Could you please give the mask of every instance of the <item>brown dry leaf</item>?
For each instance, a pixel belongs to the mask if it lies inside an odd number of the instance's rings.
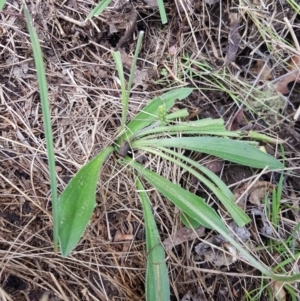
[[[286,299],[286,293],[283,287],[284,283],[285,282],[275,281],[273,282],[272,282],[270,286],[273,294],[277,300],[278,301],[285,301]]]
[[[133,83],[136,86],[140,85],[144,88],[142,89],[145,90],[148,88],[148,84],[146,84],[148,80],[149,79],[147,70],[142,70],[136,69],[134,74]]]
[[[257,60],[256,64],[252,69],[251,67],[251,72],[255,75],[259,75],[259,79],[264,80],[271,80],[273,76],[272,75],[271,69],[267,63],[265,61],[261,60]]]
[[[131,69],[132,61],[133,63],[133,59],[134,58],[130,57],[122,48],[120,49],[119,50],[121,57],[121,58],[123,65],[125,68],[130,70]]]
[[[219,235],[210,238],[203,242],[199,244],[195,247],[195,251],[198,255],[196,258],[197,261],[198,257],[202,257],[202,260],[210,262],[217,266],[229,266],[237,260],[238,253],[236,249],[230,244],[224,241],[224,239]],[[214,248],[213,245],[219,246],[218,248]]]
[[[282,78],[276,85],[276,87],[277,91],[284,95],[289,93],[288,84],[295,81],[298,82],[300,82],[300,57],[295,55],[290,59],[288,70],[291,72],[289,72],[284,76]]]
[[[149,74],[147,73],[151,73],[151,70],[140,70],[136,68],[136,69],[134,74],[133,83],[135,86],[141,85],[143,88],[143,90],[146,90],[148,86],[147,82],[149,79]],[[121,55],[121,59],[124,67],[129,70],[131,69],[133,58],[128,55],[121,47],[119,50],[119,51]]]
[[[99,66],[88,66],[88,70],[86,71],[86,75],[89,76],[91,76],[95,78],[102,78],[100,79],[106,78],[108,77],[107,73]]]
[[[175,233],[175,234],[165,240],[164,240],[163,244],[166,250],[169,250],[178,245],[184,242],[195,239],[199,237],[203,237],[205,234],[205,228],[203,227],[201,227],[197,229],[189,229],[185,227],[180,229]]]
[[[251,214],[254,216],[260,216],[260,222],[256,224],[256,227],[260,233],[266,236],[266,237],[273,238],[275,237],[273,229],[270,225],[265,214],[262,210],[255,208],[251,210]]]
[[[228,38],[228,43],[226,61],[226,65],[230,64],[235,58],[239,47],[240,40],[239,29],[240,23],[239,25],[238,14],[236,13],[230,13],[230,30]]]
[[[254,184],[254,185],[250,186],[250,184],[246,184],[240,188],[234,190],[234,194],[236,198],[237,199],[241,197],[244,194],[243,198],[238,202],[239,204],[237,205],[242,206],[247,200],[251,203],[255,205],[260,206],[261,204],[261,200],[265,197],[266,191],[272,192],[274,185],[266,181],[259,181]]]
[[[238,227],[236,223],[234,221],[229,224],[229,227],[236,236],[237,237],[241,240],[244,241],[246,241],[250,239],[251,235],[250,231],[244,226],[242,227]]]

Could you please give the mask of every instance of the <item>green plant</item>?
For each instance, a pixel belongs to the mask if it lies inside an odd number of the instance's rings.
[[[99,16],[112,1],[113,0],[102,0],[99,4],[95,6],[95,7],[90,13],[87,17],[87,19],[90,19],[95,16]],[[162,24],[163,24],[167,23],[167,18],[164,5],[163,0],[157,0],[157,2],[161,19]]]
[[[135,66],[132,67],[128,86],[126,84],[119,52],[113,54],[121,82],[122,100],[123,106],[121,128],[114,144],[104,149],[93,159],[82,168],[78,172],[69,183],[61,195],[57,206],[53,147],[45,74],[40,46],[35,31],[31,24],[28,11],[24,8],[33,48],[39,83],[46,131],[49,168],[51,179],[54,238],[54,248],[57,249],[57,234],[62,255],[66,256],[75,248],[90,220],[96,203],[95,194],[99,173],[103,163],[113,152],[124,167],[132,170],[133,176],[140,175],[160,193],[176,205],[185,214],[184,223],[196,226],[203,225],[220,233],[242,254],[247,261],[267,276],[277,280],[288,281],[299,279],[300,275],[276,275],[258,261],[231,237],[228,229],[214,209],[207,205],[204,199],[199,197],[166,179],[144,166],[136,162],[134,156],[135,151],[141,150],[160,157],[177,165],[191,173],[206,185],[218,198],[239,226],[245,225],[250,219],[234,202],[234,196],[225,184],[212,172],[178,151],[177,148],[190,150],[214,155],[233,162],[257,168],[284,169],[283,164],[271,156],[259,150],[253,142],[230,139],[234,138],[244,138],[243,133],[227,131],[221,119],[214,120],[208,119],[191,122],[185,122],[180,119],[188,115],[187,111],[169,112],[176,100],[181,100],[185,98],[192,92],[192,88],[182,88],[174,89],[154,99],[125,126],[131,82]],[[137,188],[142,203],[145,220],[147,254],[148,252],[146,293],[148,300],[169,300],[169,288],[167,280],[167,269],[163,251],[149,203],[149,199],[143,187],[142,181],[136,179]],[[139,50],[139,45],[135,54],[135,63]],[[142,38],[142,33],[139,38],[138,46]],[[130,149],[132,157],[127,155]]]

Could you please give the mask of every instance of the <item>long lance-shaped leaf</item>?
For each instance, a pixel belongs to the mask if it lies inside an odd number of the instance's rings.
[[[167,112],[174,104],[176,99],[182,100],[188,96],[194,89],[188,88],[179,88],[163,94],[159,97],[152,99],[148,105],[142,109],[142,111],[137,114],[131,121],[127,126],[127,130],[125,132],[121,137],[121,140],[128,140],[136,133],[140,130],[146,127],[157,120],[158,107],[164,104]]]
[[[149,301],[155,300],[160,301],[170,301],[170,286],[166,261],[164,249],[161,243],[159,233],[151,210],[149,197],[145,191],[143,186],[139,179],[136,176],[136,184],[141,202],[142,202],[143,212],[145,223],[146,243],[147,257],[146,280],[146,300]]]
[[[214,119],[209,118],[205,119],[199,120],[192,122],[182,122],[178,124],[172,125],[168,125],[151,128],[147,128],[136,133],[134,136],[135,140],[138,137],[144,137],[145,140],[150,138],[144,136],[148,135],[161,134],[165,134],[174,135],[180,132],[183,135],[189,135],[194,134],[201,135],[199,134],[210,135],[214,135],[232,137],[239,137],[242,135],[238,132],[232,131],[227,131],[224,125],[223,119]]]
[[[296,274],[291,276],[287,275],[278,275],[271,272],[268,267],[258,261],[244,248],[231,237],[228,233],[227,229],[223,223],[216,223],[215,220],[210,219],[210,217],[199,211],[199,207],[195,206],[194,201],[186,200],[180,193],[180,201],[179,203],[187,201],[188,203],[187,207],[183,206],[189,211],[194,209],[196,210],[193,215],[190,215],[186,212],[189,216],[196,220],[200,220],[203,219],[212,228],[218,232],[230,243],[237,249],[240,253],[251,265],[259,270],[265,275],[275,280],[288,282],[293,281],[300,280],[300,274]],[[134,161],[130,158],[126,157],[124,160],[124,163],[129,164],[141,174],[146,180],[155,184],[155,185],[152,184],[158,191],[163,190],[169,190],[169,186],[162,186],[165,185],[169,185],[165,181],[174,185],[174,184],[168,181],[154,173],[146,169],[141,165]],[[175,202],[173,203],[179,207],[176,203],[176,199],[179,195],[175,196]],[[164,184],[160,184],[161,180]],[[171,191],[173,186],[170,186]],[[173,202],[174,200],[170,200]]]
[[[152,185],[163,195],[176,205],[179,209],[186,213],[189,216],[203,225],[208,228],[214,228],[214,224],[218,225],[218,227],[223,229],[224,233],[228,231],[226,227],[221,219],[213,209],[205,203],[205,200],[186,190],[182,188],[178,185],[173,183],[148,169],[146,169],[141,165],[134,161],[131,161],[130,158],[124,159],[129,164],[135,169]]]
[[[95,199],[96,187],[100,169],[105,159],[114,151],[114,147],[108,147],[102,151],[92,160],[79,170],[77,174],[72,178],[63,192],[59,199],[59,241],[62,255],[67,256],[74,248],[80,239],[90,220],[96,203]]]
[[[181,148],[213,155],[235,163],[257,168],[265,168],[267,165],[269,169],[281,169],[285,166],[279,161],[270,155],[263,152],[246,142],[238,141],[224,138],[214,137],[180,137],[178,138],[152,139],[148,140],[144,139],[133,141],[131,145],[132,148],[138,148],[141,146],[152,146],[174,148]]]
[[[34,28],[31,23],[31,19],[28,10],[24,4],[24,11],[27,25],[30,36],[34,59],[36,67],[40,96],[41,100],[43,120],[45,129],[45,135],[46,141],[48,162],[50,178],[52,201],[53,232],[53,238],[54,250],[56,253],[58,246],[58,215],[57,192],[56,174],[55,167],[54,149],[53,142],[53,138],[51,122],[49,102],[48,99],[48,90],[47,85],[44,65],[42,53],[38,37]]]
[[[172,162],[177,165],[183,168],[187,171],[193,175],[209,188],[217,197],[222,203],[236,223],[239,227],[243,227],[243,226],[251,221],[248,215],[239,207],[234,203],[234,196],[222,180],[216,181],[220,186],[217,186],[205,177],[198,172],[193,168],[181,162],[183,160],[190,163],[194,167],[200,167],[199,170],[205,169],[195,162],[178,153],[174,151],[169,150],[169,153],[173,155],[174,157],[169,156],[155,149],[147,147],[142,148],[142,150],[152,153]],[[168,152],[168,149],[163,148],[163,150]],[[222,187],[222,190],[219,188]]]

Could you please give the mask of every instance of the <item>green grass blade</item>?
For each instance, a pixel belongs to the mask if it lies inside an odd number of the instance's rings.
[[[280,178],[277,189],[275,188],[273,188],[272,195],[272,222],[275,229],[277,230],[278,226],[278,220],[280,207],[281,197],[282,199],[283,181],[284,177],[282,172]]]
[[[59,241],[62,255],[65,257],[72,251],[80,239],[90,220],[96,203],[95,198],[96,187],[100,169],[105,159],[114,151],[114,147],[108,147],[102,151],[92,160],[80,169],[76,175],[72,178],[59,198]]]
[[[87,19],[90,19],[95,16],[99,16],[112,1],[113,0],[102,0],[89,14],[87,17]]]
[[[45,130],[46,143],[49,169],[52,200],[53,231],[53,241],[55,253],[57,251],[58,245],[58,229],[59,223],[58,219],[57,188],[56,175],[55,164],[54,151],[52,129],[51,125],[50,110],[49,106],[47,85],[44,65],[42,53],[38,37],[33,26],[31,24],[31,19],[28,10],[24,5],[24,11],[26,19],[27,26],[29,31],[35,64],[37,71],[37,75],[40,95],[42,108],[44,126]]]
[[[122,116],[121,125],[119,131],[120,132],[122,131],[125,125],[127,116],[128,104],[128,96],[124,74],[123,65],[120,52],[118,51],[116,52],[112,52],[113,57],[118,73],[121,85],[121,89],[122,107]]]
[[[273,138],[264,134],[253,131],[249,131],[246,135],[247,138],[251,138],[255,140],[261,141],[269,143],[273,143],[277,144],[278,143],[282,143],[283,141],[278,138]]]
[[[176,99],[182,100],[188,96],[194,89],[188,88],[178,88],[163,94],[159,97],[152,99],[148,105],[140,112],[135,116],[127,126],[126,132],[122,135],[121,140],[129,140],[137,131],[141,130],[157,120],[157,113],[159,105],[165,105],[167,111],[173,106]]]
[[[159,11],[161,19],[162,24],[166,24],[168,22],[165,9],[163,0],[157,0],[158,5],[159,9]]]
[[[139,34],[137,42],[137,44],[134,55],[131,67],[130,73],[127,90],[127,99],[129,99],[129,97],[132,85],[133,82],[136,65],[139,53],[141,49],[143,37],[144,37],[144,31],[140,31]]]
[[[181,167],[196,177],[196,178],[210,189],[222,203],[231,216],[239,227],[243,227],[243,226],[251,221],[248,215],[238,206],[234,203],[235,197],[223,181],[213,173],[205,168],[199,164],[174,151],[163,148],[160,148],[165,152],[170,153],[173,157],[167,155],[152,148],[147,148],[145,147],[141,150],[152,153],[174,163],[175,164]],[[213,179],[214,183],[209,180],[198,172],[195,168],[200,170]],[[194,168],[193,168],[181,162],[181,160],[185,161],[191,164]]]
[[[161,245],[159,233],[156,225],[154,217],[151,210],[149,197],[145,191],[143,186],[139,179],[136,176],[136,184],[142,204],[145,223],[146,242],[147,258],[146,281],[146,300],[149,301],[155,300],[164,301],[170,301],[170,286],[167,267],[166,262],[165,253],[162,245]]]
[[[1,11],[6,3],[6,0],[0,0],[0,11]]]
[[[227,229],[223,222],[214,210],[209,206],[205,202],[205,200],[169,181],[157,174],[148,169],[146,169],[141,165],[134,161],[132,161],[128,158],[124,159],[128,163],[137,171],[153,186],[163,195],[167,198],[173,203],[181,210],[193,219],[197,221],[206,227],[213,229],[214,225],[218,225],[218,227],[223,229],[224,232],[227,232]]]
[[[132,85],[134,77],[135,70],[138,57],[141,47],[144,34],[144,32],[140,31],[134,56],[133,61],[131,67],[129,79],[127,89],[126,89],[124,76],[123,69],[123,64],[121,60],[121,57],[119,52],[113,53],[113,55],[119,74],[121,82],[122,90],[122,116],[121,125],[119,129],[119,133],[122,133],[125,127],[126,122],[127,120],[128,110],[129,98]]]
[[[300,4],[298,3],[294,0],[287,0],[287,2],[292,8],[296,13],[300,15]]]
[[[156,147],[181,148],[213,155],[232,162],[256,168],[265,168],[267,165],[269,169],[281,169],[284,167],[282,163],[270,155],[263,152],[246,142],[216,137],[184,137],[180,138],[153,139],[149,140],[142,139],[132,142],[132,148],[138,148],[141,146],[151,146],[155,145]]]

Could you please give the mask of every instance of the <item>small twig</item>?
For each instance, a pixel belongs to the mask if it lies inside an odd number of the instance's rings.
[[[177,77],[168,66],[164,63],[163,64],[164,66],[170,74],[173,79],[178,82],[182,84],[186,85],[186,83],[177,78]]]
[[[86,20],[82,22],[80,21],[78,21],[67,16],[62,14],[63,13],[58,12],[58,16],[63,19],[67,21],[75,24],[81,27],[82,27],[86,26],[87,22]]]
[[[300,46],[298,40],[292,27],[288,19],[286,17],[282,20],[284,20],[289,30],[294,42],[296,48],[300,55]]]
[[[63,29],[59,21],[56,19],[54,22],[57,26],[62,37],[65,37],[66,35],[66,34]]]
[[[293,118],[296,122],[299,118],[300,114],[300,106],[299,106]]]

